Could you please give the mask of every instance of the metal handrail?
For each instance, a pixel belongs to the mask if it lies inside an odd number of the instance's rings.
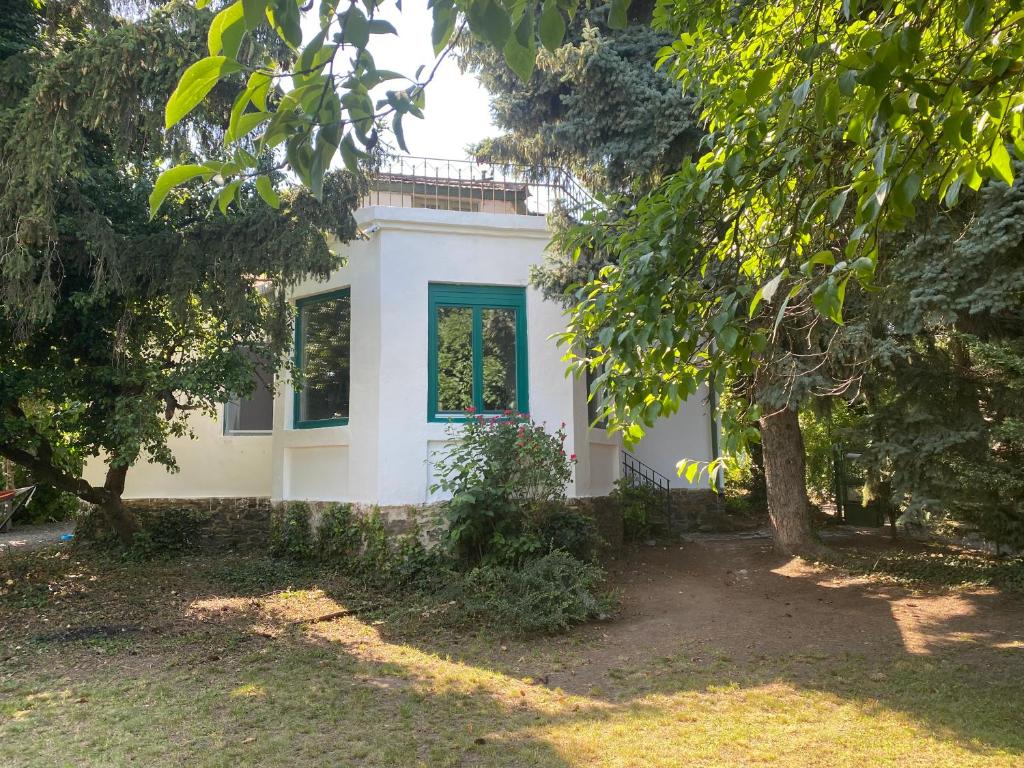
[[[635,487],[641,485],[651,488],[656,488],[665,492],[666,513],[671,514],[671,480],[624,449],[622,451],[623,478],[631,485]]]
[[[370,192],[364,200],[364,205],[375,205],[525,215],[548,215],[559,211],[575,219],[586,209],[595,206],[596,202],[569,172],[560,168],[548,166],[526,166],[507,163],[488,163],[475,160],[455,160],[429,157],[395,156],[383,160],[370,176]]]

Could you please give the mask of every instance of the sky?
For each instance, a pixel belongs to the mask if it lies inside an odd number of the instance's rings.
[[[408,115],[403,121],[405,140],[411,155],[447,159],[467,159],[465,146],[500,132],[492,125],[487,93],[472,75],[461,73],[453,57],[449,56],[441,65],[434,79],[427,87],[423,121]],[[378,35],[371,42],[371,49],[378,69],[390,69],[412,77],[420,65],[426,65],[424,72],[428,72],[435,60],[430,39],[432,21],[430,12],[425,3],[408,3],[401,13],[388,2],[380,17],[389,20],[398,31],[398,35]]]

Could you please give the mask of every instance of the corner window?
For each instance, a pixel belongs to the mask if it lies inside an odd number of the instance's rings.
[[[480,413],[499,413],[507,410],[528,411],[525,299],[525,288],[431,284],[429,288],[429,354],[428,413],[431,421],[463,416],[471,410]]]
[[[273,428],[273,375],[265,365],[257,364],[254,371],[254,390],[247,396],[234,399],[224,405],[224,435],[242,435],[270,433]]]
[[[349,415],[350,375],[350,341],[351,307],[349,289],[297,300],[295,359],[295,365],[302,375],[301,388],[296,391],[294,406],[294,427],[299,428],[312,428],[347,424]]]

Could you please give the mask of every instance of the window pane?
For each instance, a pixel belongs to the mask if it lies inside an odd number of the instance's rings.
[[[256,374],[256,387],[250,396],[228,402],[225,406],[225,429],[226,433],[241,432],[254,432],[271,431],[273,427],[273,395],[271,390],[269,378],[266,371],[258,370]]]
[[[482,311],[483,349],[483,410],[488,411],[515,410],[517,401],[516,392],[517,371],[516,366],[516,310],[512,308],[489,308]]]
[[[437,377],[437,408],[443,412],[459,412],[468,410],[473,405],[472,309],[467,307],[438,307],[437,312]]]
[[[350,298],[347,294],[337,298],[306,305],[301,308],[301,360],[304,376],[303,386],[300,392],[300,421],[316,421],[330,419],[347,418],[349,414]]]

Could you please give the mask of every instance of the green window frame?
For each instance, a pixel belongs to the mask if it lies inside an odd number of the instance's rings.
[[[515,309],[516,410],[522,413],[529,412],[527,337],[526,314],[526,291],[524,287],[514,287],[431,283],[428,288],[429,325],[428,342],[428,418],[431,422],[457,421],[466,419],[469,411],[443,411],[438,408],[439,374],[438,315],[441,308],[460,308],[472,310],[471,348],[472,352],[472,406],[475,413],[501,413],[501,410],[486,410],[484,406],[484,352],[483,313],[489,309]]]
[[[295,326],[294,363],[296,369],[302,372],[304,364],[303,335],[303,309],[319,304],[344,298],[349,298],[349,327],[350,331],[349,346],[349,376],[351,380],[351,295],[350,288],[346,288],[302,298],[296,300]],[[349,417],[330,418],[306,420],[302,419],[302,390],[295,388],[293,396],[293,426],[297,429],[306,429],[348,425]]]

